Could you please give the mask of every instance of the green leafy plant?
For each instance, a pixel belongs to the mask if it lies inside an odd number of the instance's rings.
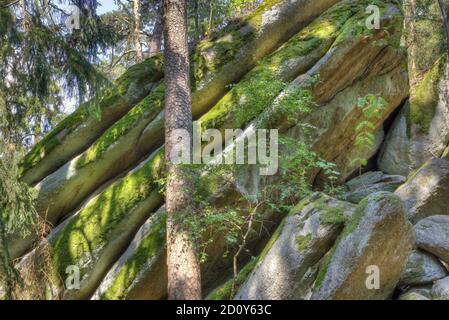
[[[365,152],[373,147],[375,143],[375,136],[374,132],[376,128],[374,121],[380,119],[387,103],[382,97],[373,94],[369,94],[364,97],[358,99],[357,105],[360,109],[362,113],[362,120],[357,125],[355,129],[356,136],[354,144],[357,148],[359,156],[354,159],[353,162],[358,164],[360,170],[368,164],[368,159],[361,157]]]

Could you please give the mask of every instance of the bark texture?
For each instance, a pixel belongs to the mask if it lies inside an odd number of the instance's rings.
[[[166,93],[166,118],[165,122],[166,150],[166,161],[168,169],[168,177],[166,189],[167,235],[168,294],[168,298],[174,300],[196,300],[201,299],[201,281],[199,263],[194,243],[192,242],[188,227],[185,221],[194,214],[192,197],[193,191],[193,182],[183,166],[172,162],[171,156],[180,144],[175,130],[185,130],[189,135],[189,139],[181,142],[190,150],[189,155],[191,155],[192,137],[192,120],[189,63],[187,36],[187,12],[185,0],[164,0],[165,55],[166,65],[165,75]]]

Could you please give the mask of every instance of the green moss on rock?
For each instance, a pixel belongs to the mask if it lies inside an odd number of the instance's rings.
[[[346,4],[331,9],[292,38],[278,50],[264,59],[236,85],[204,116],[200,120],[204,128],[220,128],[228,125],[234,128],[240,128],[256,117],[264,110],[271,105],[273,101],[292,79],[296,74],[290,70],[293,64],[300,58],[309,54],[315,49],[325,43],[329,46],[337,36],[340,29],[344,24],[354,13],[354,7]]]
[[[111,239],[110,231],[127,218],[127,214],[140,203],[151,196],[158,195],[159,192],[156,185],[150,182],[157,180],[161,176],[164,153],[162,149],[152,157],[143,167],[113,184],[101,193],[98,197],[94,199],[83,209],[67,224],[59,235],[52,243],[54,250],[54,262],[57,269],[61,275],[64,275],[66,267],[72,265],[80,266],[81,276],[92,266],[85,263],[85,259],[93,259],[96,255]]]
[[[423,133],[427,133],[430,128],[431,123],[434,117],[439,100],[439,85],[441,77],[442,77],[446,59],[445,57],[441,57],[429,71],[427,72],[422,80],[416,88],[410,99],[410,106],[408,116],[408,123],[409,137],[412,124],[418,125],[419,132]]]
[[[309,234],[305,235],[297,235],[295,238],[298,250],[301,251],[305,250],[308,246],[309,244],[312,239],[312,234]]]
[[[229,300],[233,298],[231,295],[232,293],[232,287],[235,279],[230,279],[224,284],[216,289],[207,296],[205,300]],[[252,271],[260,260],[260,259],[256,258],[252,258],[250,262],[243,267],[238,274],[235,280],[235,287],[237,291],[246,280]]]
[[[20,165],[20,174],[23,176],[24,172],[34,167],[48,154],[57,146],[61,144],[65,136],[79,128],[89,119],[95,119],[94,109],[100,112],[100,118],[96,121],[102,121],[101,116],[103,112],[108,112],[109,107],[120,108],[129,103],[126,96],[133,86],[139,87],[145,83],[161,79],[163,75],[163,60],[161,55],[148,59],[141,63],[129,68],[115,83],[115,85],[108,88],[97,97],[90,101],[79,106],[77,110],[68,116],[63,120],[48,134],[38,143],[32,149],[23,159]]]
[[[165,239],[166,235],[165,231],[166,227],[166,215],[165,213],[158,216],[155,221],[152,222],[151,226],[151,230],[139,245],[132,256],[128,259],[115,278],[112,285],[102,294],[101,299],[108,300],[120,300],[126,298],[127,291],[140,273],[143,271],[149,260],[155,258],[165,247]]]
[[[80,168],[99,159],[108,148],[119,140],[123,136],[137,126],[139,122],[144,121],[148,123],[154,119],[164,107],[165,89],[163,82],[161,82],[151,93],[104,133],[83,155],[77,162],[77,167]]]

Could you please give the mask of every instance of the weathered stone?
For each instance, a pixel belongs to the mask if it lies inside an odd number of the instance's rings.
[[[328,259],[322,266],[314,290],[313,299],[332,299],[336,300],[347,299],[386,299],[390,297],[401,276],[414,243],[413,233],[411,224],[407,220],[402,201],[392,193],[380,192],[371,195],[363,200],[357,207],[353,217],[344,230]],[[379,288],[370,288],[371,282],[368,272],[375,272],[371,275],[375,276],[376,269],[380,272]]]
[[[320,260],[333,245],[341,230],[346,219],[352,215],[354,209],[353,205],[319,194],[315,194],[303,201],[292,211],[279,228],[274,237],[270,242],[270,247],[265,256],[261,258],[259,262],[236,296],[236,299],[255,300],[304,299],[308,297],[313,282],[316,275],[317,265]]]
[[[441,156],[449,141],[449,64],[446,58],[447,54],[443,43],[446,43],[445,33],[438,1],[420,0],[405,0],[403,5],[405,17],[404,22],[404,39],[407,45],[408,55],[408,67],[410,79],[410,102],[397,118],[388,136],[382,153],[379,158],[379,168],[386,173],[406,175],[410,172],[417,169],[432,158]],[[417,15],[421,19],[416,19]]]
[[[20,166],[23,181],[32,186],[57,169],[69,160],[84,150],[92,143],[109,127],[123,116],[136,104],[148,94],[163,76],[164,69],[162,56],[158,55],[130,68],[117,80],[115,84],[102,93],[100,97],[79,106],[75,112],[68,116],[61,122],[25,156]],[[93,115],[95,109],[100,113],[97,117]]]
[[[449,161],[442,159],[433,159],[424,165],[412,175],[409,177],[408,181],[399,188],[395,193],[405,202],[408,218],[414,223],[426,217],[433,215],[444,215],[449,214]]]
[[[449,300],[449,277],[447,277],[436,282],[432,288],[431,295],[432,295],[432,299],[437,300]]]
[[[399,300],[430,300],[430,299],[418,293],[414,292],[407,292],[409,293],[402,294],[399,298]]]
[[[125,116],[112,126],[94,143],[84,152],[67,163],[39,183],[36,188],[38,192],[37,207],[39,213],[52,223],[56,222],[60,217],[76,208],[87,196],[103,183],[115,177],[135,164],[151,151],[163,144],[164,102],[165,91],[162,82],[144,99]],[[285,83],[310,69],[328,50],[338,35],[341,28],[355,12],[353,6],[348,5],[331,10],[293,37],[273,54],[259,61],[259,65],[248,73],[223,99],[200,119],[204,127],[223,128],[238,128],[245,124],[242,118],[258,115],[263,109],[270,105],[273,99],[279,94]],[[244,110],[245,117],[235,115],[235,110]],[[254,108],[250,113],[249,107]],[[272,87],[266,88],[269,83]],[[209,95],[208,91],[202,94]]]
[[[429,300],[431,300],[432,296],[431,297],[431,292],[433,284],[431,284],[427,285],[414,287],[412,287],[405,292],[401,294],[400,298],[405,295],[406,296],[412,295],[410,296],[412,297],[416,296],[420,297],[424,297],[428,299]],[[403,300],[405,299],[400,299]]]
[[[371,194],[377,192],[382,191],[393,192],[401,185],[406,181],[405,177],[397,175],[385,175],[381,172],[369,172],[365,174],[350,181],[346,183],[350,191],[345,194],[345,200],[354,203],[359,203],[362,199]]]
[[[416,241],[418,247],[426,251],[432,253],[443,261],[449,264],[449,216],[436,215],[428,217],[420,221],[415,225]]]
[[[142,299],[155,300],[164,298],[167,293],[167,277],[165,239],[165,216],[164,207],[150,217],[139,230],[128,248],[110,270],[95,293],[92,299],[122,300],[135,299]]]
[[[380,171],[370,171],[350,180],[350,181],[346,182],[346,185],[349,191],[354,191],[366,188],[370,186],[371,185],[381,182],[384,176],[384,173]]]
[[[422,285],[432,283],[437,280],[444,278],[449,275],[446,269],[436,257],[423,251],[415,250],[411,254],[407,263],[406,268],[404,272],[401,277],[400,284],[402,286],[407,286]]]

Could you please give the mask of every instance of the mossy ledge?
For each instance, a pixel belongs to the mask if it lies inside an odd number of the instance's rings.
[[[163,76],[163,57],[158,55],[130,68],[116,81],[114,85],[107,89],[94,99],[79,106],[77,110],[60,122],[47,136],[34,146],[30,152],[24,157],[20,165],[20,172],[22,180],[30,184],[37,182],[53,171],[72,157],[84,149],[100,135],[106,129],[130,110],[134,105],[148,94],[152,87],[152,83],[160,80]],[[66,150],[68,145],[71,151],[57,152],[56,148],[63,144]],[[41,162],[48,157],[44,164]],[[54,154],[53,158],[48,155]]]
[[[407,131],[408,136],[411,137],[412,125],[418,125],[418,133],[427,134],[430,128],[430,126],[435,115],[436,109],[439,102],[439,89],[440,79],[442,78],[447,58],[445,55],[440,57],[432,67],[425,75],[423,79],[415,89],[415,91],[410,98],[410,106],[407,121],[408,122]]]
[[[60,230],[51,242],[53,249],[53,262],[58,273],[63,277],[68,266],[74,265],[80,267],[81,283],[81,289],[66,293],[70,296],[72,295],[76,298],[85,298],[93,292],[101,278],[115,258],[110,256],[110,247],[119,244],[126,246],[129,239],[153,210],[162,204],[163,198],[156,184],[148,181],[155,181],[162,177],[164,151],[161,149],[154,154],[143,166],[111,185],[98,196],[92,200]],[[98,262],[104,258],[103,263]]]

